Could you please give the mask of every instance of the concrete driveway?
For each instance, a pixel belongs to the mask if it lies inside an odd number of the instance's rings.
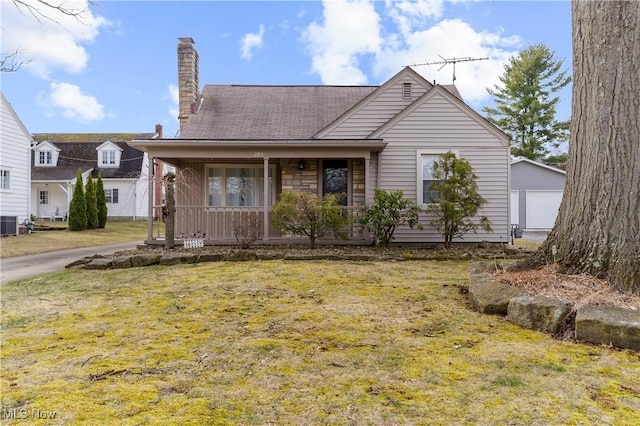
[[[539,242],[544,242],[550,232],[549,230],[524,230],[523,234],[522,239]]]
[[[63,250],[32,255],[13,257],[0,260],[0,284],[27,277],[43,273],[61,270],[68,264],[85,256],[90,256],[95,254],[106,255],[119,251],[135,249],[138,244],[142,244],[142,241],[138,242],[130,242],[99,246]]]

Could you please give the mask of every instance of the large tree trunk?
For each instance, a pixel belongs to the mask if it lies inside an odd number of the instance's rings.
[[[520,266],[526,268],[536,267],[549,262],[557,262],[569,273],[586,273],[607,279],[617,288],[640,295],[640,36],[640,1],[596,1],[574,0],[572,6],[573,36],[573,91],[571,129],[565,191],[555,226],[546,241],[535,254]]]

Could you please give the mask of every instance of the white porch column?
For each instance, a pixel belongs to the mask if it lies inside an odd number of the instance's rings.
[[[148,232],[147,239],[150,240],[153,238],[153,205],[155,197],[154,196],[154,189],[155,187],[154,182],[157,177],[155,175],[155,169],[154,165],[155,161],[153,157],[149,156],[148,159],[149,163],[148,170]]]
[[[263,215],[263,240],[266,241],[269,239],[269,223],[268,219],[269,217],[268,213],[269,207],[269,182],[268,178],[269,174],[269,158],[265,157],[263,160],[263,202],[264,206]]]

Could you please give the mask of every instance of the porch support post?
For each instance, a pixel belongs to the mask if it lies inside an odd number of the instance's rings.
[[[269,222],[268,218],[269,202],[269,183],[268,179],[269,173],[269,158],[265,157],[263,160],[263,218],[263,240],[266,241],[269,239]]]
[[[153,214],[154,208],[153,203],[155,198],[154,195],[154,189],[155,187],[154,182],[157,177],[155,175],[154,158],[150,156],[148,158],[148,209],[148,222],[147,226],[148,228],[148,232],[147,239],[150,240],[153,238]]]
[[[369,181],[370,177],[370,158],[365,156],[364,161],[364,169],[365,189],[365,193],[364,197],[365,205],[369,205],[370,198],[369,197],[369,189],[370,185]]]

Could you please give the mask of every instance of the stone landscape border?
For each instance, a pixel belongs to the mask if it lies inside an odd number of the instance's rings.
[[[494,281],[491,273],[498,269],[506,267],[509,263],[497,260],[493,262],[474,262],[471,267],[468,300],[472,308],[481,313],[503,315],[508,321],[526,328],[551,334],[555,336],[569,336],[578,341],[612,346],[627,349],[640,350],[640,311],[607,306],[578,305],[555,298],[528,294],[525,290],[518,287]],[[362,261],[447,260],[440,255],[418,255],[411,253],[398,254],[370,253],[300,253],[275,250],[268,251],[230,250],[225,252],[178,251],[139,251],[129,254],[117,254],[111,257],[96,255],[80,259],[66,266],[68,268],[81,268],[91,270],[122,269],[155,265],[172,265],[227,261],[274,260],[306,261],[323,260]]]
[[[481,313],[503,315],[508,321],[526,328],[543,332],[557,336],[569,336],[580,342],[612,346],[624,349],[640,350],[640,311],[610,306],[581,305],[551,297],[528,294],[524,289],[495,281],[491,274],[498,269],[504,268],[509,265],[495,262],[476,262],[471,266],[468,299],[473,309]]]

